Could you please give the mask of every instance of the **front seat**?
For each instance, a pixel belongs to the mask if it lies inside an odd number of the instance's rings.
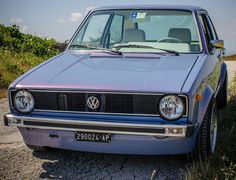
[[[193,52],[198,52],[200,51],[200,47],[199,44],[192,44],[191,41],[192,41],[191,37],[191,33],[190,29],[186,28],[171,28],[168,33],[168,37],[176,38],[180,40],[180,41],[184,43],[188,43],[190,46],[190,50]]]
[[[144,42],[146,40],[145,33],[143,30],[135,29],[126,29],[124,33],[123,42]]]
[[[187,28],[171,28],[168,33],[168,37],[179,39],[181,42],[190,44],[191,42],[191,31]]]

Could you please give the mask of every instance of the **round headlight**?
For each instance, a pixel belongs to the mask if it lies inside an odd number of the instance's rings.
[[[28,113],[32,111],[34,107],[35,103],[34,97],[33,96],[29,91],[25,90],[21,90],[17,92],[14,97],[14,106],[16,109],[17,110],[22,113]]]
[[[162,98],[159,103],[159,111],[162,117],[163,117],[170,120],[174,120],[178,118],[183,114],[184,106],[182,100],[178,96],[172,95],[167,95]]]

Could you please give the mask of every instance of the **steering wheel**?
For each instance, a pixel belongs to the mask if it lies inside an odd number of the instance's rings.
[[[166,38],[162,38],[157,41],[158,42],[162,42],[175,43],[181,43],[183,42],[179,39],[171,37],[164,37]]]

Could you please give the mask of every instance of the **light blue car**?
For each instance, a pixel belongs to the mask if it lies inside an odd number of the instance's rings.
[[[196,159],[205,159],[213,154],[216,146],[217,132],[218,109],[227,106],[227,70],[226,65],[223,61],[224,41],[219,40],[211,20],[206,10],[198,7],[180,6],[117,6],[111,7],[98,8],[89,12],[72,38],[64,52],[44,62],[21,76],[10,85],[8,94],[10,109],[10,113],[4,116],[5,126],[17,126],[26,145],[37,150],[42,150],[46,147],[92,152],[110,153],[155,155],[160,154],[187,154]]]

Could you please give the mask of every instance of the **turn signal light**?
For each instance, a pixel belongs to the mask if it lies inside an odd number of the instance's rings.
[[[196,94],[195,99],[196,97],[196,101],[201,101],[202,99],[202,95],[200,94]]]
[[[185,129],[183,128],[167,128],[166,130],[167,134],[176,135],[184,135],[185,133]]]

